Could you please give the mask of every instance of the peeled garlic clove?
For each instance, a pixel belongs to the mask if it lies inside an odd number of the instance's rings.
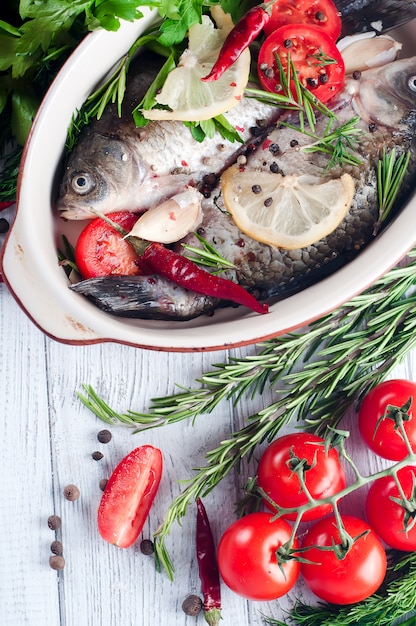
[[[356,71],[362,71],[387,64],[395,60],[403,45],[388,35],[376,35],[374,32],[370,32],[346,37],[337,43],[338,48],[340,51],[344,61],[346,74],[351,74]]]
[[[194,187],[189,187],[184,191],[175,195],[161,204],[148,210],[138,219],[129,235],[142,239],[167,244],[178,241],[197,228],[202,220],[202,210],[201,203],[203,196]]]

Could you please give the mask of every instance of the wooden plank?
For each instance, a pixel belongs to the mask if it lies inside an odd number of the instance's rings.
[[[1,385],[0,404],[0,417],[2,425],[0,499],[1,503],[0,526],[0,623],[4,626],[14,626],[18,624],[36,626],[59,623],[59,607],[56,573],[49,568],[49,546],[55,535],[48,527],[47,519],[54,511],[54,501],[52,489],[52,470],[45,359],[45,339],[20,310],[7,291],[5,284],[0,284],[0,325],[1,347],[0,374]]]

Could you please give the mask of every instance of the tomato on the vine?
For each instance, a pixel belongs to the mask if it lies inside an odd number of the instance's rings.
[[[336,524],[335,516],[330,516],[315,523],[306,534],[302,544],[302,549],[309,548],[301,553],[306,562],[301,562],[301,573],[307,585],[314,594],[324,601],[337,604],[350,604],[362,601],[377,591],[385,577],[387,565],[386,553],[380,540],[368,524],[359,518],[345,515],[342,519],[346,531],[354,541],[352,547],[345,551],[341,546],[341,552],[338,556],[335,550],[328,549],[323,550],[319,547],[337,547],[341,545],[341,539],[339,530]]]
[[[274,93],[281,93],[283,89],[280,70],[276,61],[276,54],[279,59],[285,76],[287,76],[289,62],[293,63],[300,84],[314,94],[321,102],[325,103],[336,95],[343,88],[345,73],[345,67],[343,59],[334,41],[318,27],[303,25],[302,26],[289,24],[278,29],[266,38],[260,49],[258,57],[258,74],[261,85],[267,91]],[[291,79],[290,88],[293,98],[297,98],[295,82]]]
[[[150,445],[143,445],[133,450],[122,459],[112,473],[107,483],[99,505],[97,519],[99,532],[103,539],[110,543],[122,548],[126,548],[132,545],[137,539],[147,518],[160,484],[162,473],[163,461],[161,451]]]
[[[332,0],[279,0],[273,5],[271,17],[269,21],[264,28],[264,31],[267,36],[282,26],[288,24],[292,24],[313,25],[318,27],[322,30],[335,41],[340,37],[342,24],[340,13]]]
[[[237,520],[227,528],[220,540],[217,553],[219,570],[226,585],[236,593],[248,599],[263,601],[271,601],[284,595],[292,588],[298,579],[300,568],[299,562],[292,558],[281,563],[278,563],[277,550],[289,541],[291,534],[291,527],[288,522],[282,519],[276,519],[272,521],[272,514],[264,512],[258,512],[249,514]],[[296,539],[292,547],[296,549],[298,545]]]
[[[380,538],[389,546],[398,550],[409,551],[416,551],[416,466],[405,466],[397,472],[397,478],[404,494],[400,493],[399,488],[392,475],[377,479],[372,484],[366,497],[366,513],[368,521]]]
[[[75,249],[75,260],[82,278],[86,279],[100,276],[119,275],[136,275],[141,273],[139,258],[130,244],[107,222],[101,218],[96,218],[87,224],[79,236]],[[107,215],[109,219],[120,226],[128,233],[139,217],[135,214],[124,210]]]
[[[416,452],[416,384],[410,381],[401,379],[392,379],[376,385],[364,398],[359,409],[358,418],[358,425],[361,436],[368,447],[383,458],[396,461],[404,459],[409,452],[402,434],[397,427],[395,417],[403,420],[403,427],[412,449]]]
[[[267,447],[260,460],[258,467],[257,478],[258,485],[279,507],[290,508],[298,507],[308,502],[308,498],[301,484],[299,475],[294,469],[298,465],[301,476],[310,495],[315,499],[320,499],[336,494],[344,488],[346,483],[345,474],[336,448],[325,449],[325,440],[313,434],[305,433],[293,433],[278,438]],[[302,521],[308,521],[317,519],[331,512],[333,506],[329,503],[317,506],[305,512],[302,517]],[[297,512],[283,514],[286,519],[296,519]],[[267,505],[272,511],[277,510],[265,499]]]

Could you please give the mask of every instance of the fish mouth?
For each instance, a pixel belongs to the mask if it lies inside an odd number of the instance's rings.
[[[63,202],[59,203],[59,201],[56,208],[58,212],[60,217],[65,220],[83,220],[92,219],[97,217],[97,212],[91,207],[86,206],[85,208],[81,207],[78,205],[68,205]]]

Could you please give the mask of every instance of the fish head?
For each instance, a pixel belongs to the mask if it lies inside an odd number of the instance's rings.
[[[360,80],[355,81],[357,85],[353,99],[353,104],[362,119],[370,123],[375,123],[392,129],[409,130],[415,131],[416,93],[416,57],[401,59],[375,69],[366,71],[362,73]]]
[[[115,211],[129,208],[132,202],[132,193],[143,181],[147,174],[147,169],[144,163],[140,162],[127,143],[115,136],[107,136],[96,133],[87,133],[79,142],[67,160],[57,202],[57,208],[63,218],[74,220],[90,219],[96,217],[97,212],[105,214]]]

